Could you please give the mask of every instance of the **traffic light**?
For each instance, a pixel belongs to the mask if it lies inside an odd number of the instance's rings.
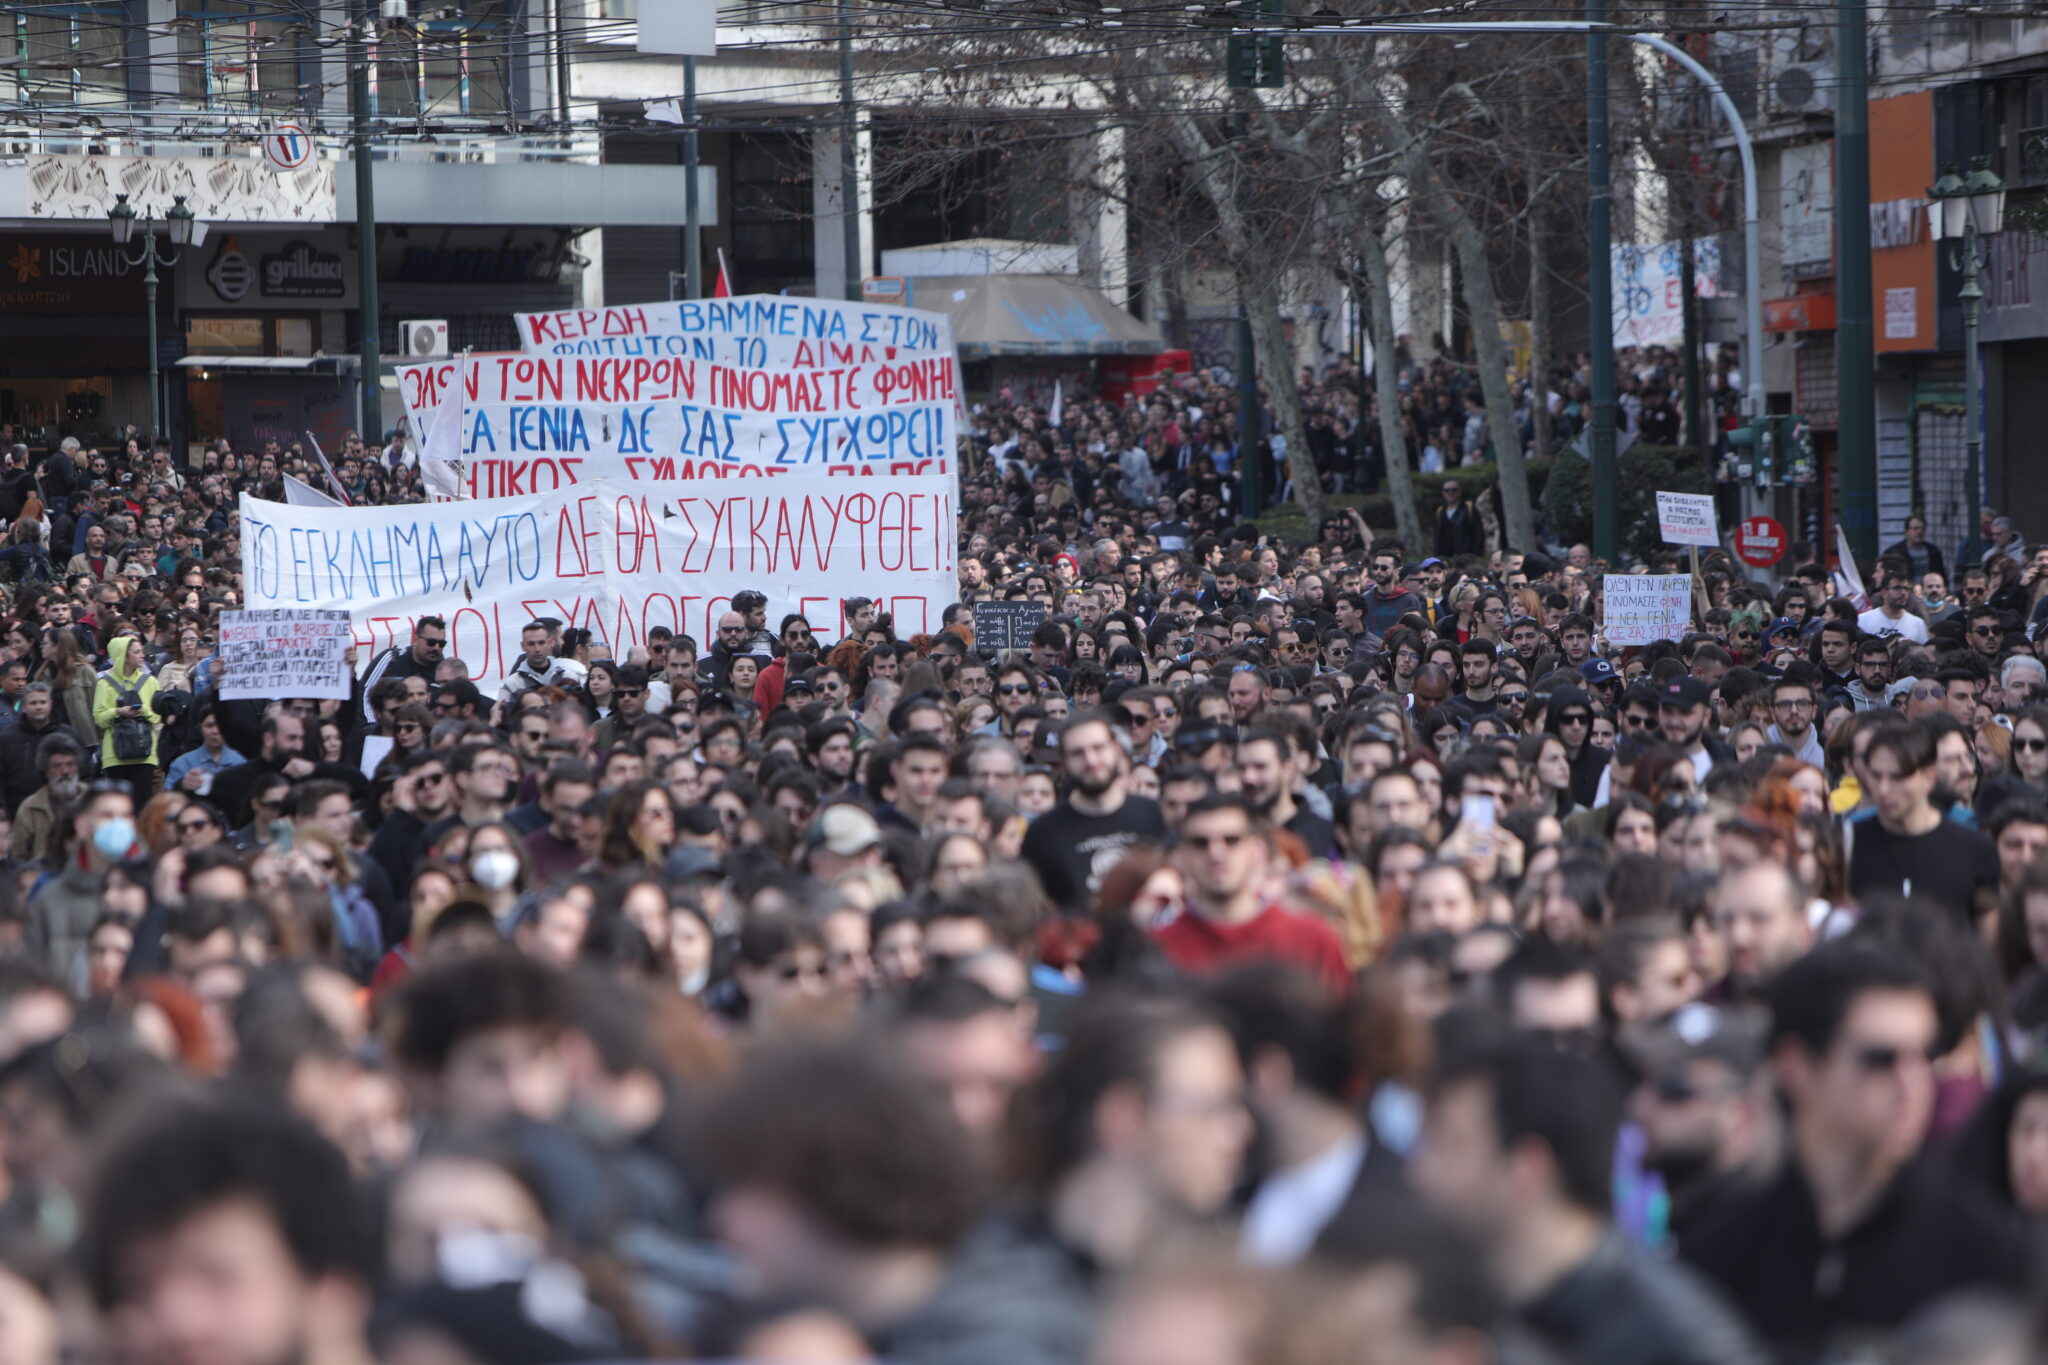
[[[1733,465],[1732,475],[1737,481],[1754,482],[1760,487],[1768,487],[1773,440],[1770,417],[1728,431],[1726,436],[1730,459]]]
[[[1283,36],[1277,31],[1232,34],[1226,41],[1227,85],[1232,88],[1279,88],[1285,85],[1285,56]],[[1249,21],[1255,12],[1260,29],[1276,29],[1284,19],[1284,0],[1246,0],[1242,7]]]
[[[1813,482],[1815,475],[1811,428],[1803,414],[1785,414],[1772,419],[1777,426],[1777,477],[1782,482],[1793,484],[1807,484]]]

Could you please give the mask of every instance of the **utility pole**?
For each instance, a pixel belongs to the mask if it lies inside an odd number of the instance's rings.
[[[1594,555],[1613,564],[1618,556],[1614,415],[1615,401],[1611,259],[1611,186],[1608,99],[1608,54],[1606,33],[1597,26],[1587,32],[1587,52],[1589,332],[1592,406],[1588,445],[1594,492]],[[1587,23],[1602,27],[1606,22],[1606,0],[1586,0]]]
[[[349,97],[352,122],[359,266],[359,356],[362,436],[367,447],[382,444],[380,326],[377,263],[377,227],[375,210],[370,98],[369,39],[376,16],[376,0],[354,0],[348,47],[350,67]]]
[[[683,108],[686,187],[685,265],[686,294],[691,299],[702,298],[701,261],[701,213],[699,199],[699,135],[697,123],[697,73],[695,56],[685,55]]]
[[[1837,326],[1836,333],[1838,521],[1855,556],[1867,560],[1877,553],[1873,305],[1869,227],[1870,176],[1867,95],[1867,0],[1838,0],[1835,138],[1835,198]],[[1750,386],[1761,384],[1761,356],[1745,356],[1744,367]],[[1967,513],[1974,524],[1978,509],[1972,506]]]
[[[839,68],[842,138],[840,167],[845,278],[844,291],[848,301],[860,302],[864,298],[859,223],[858,127],[853,85],[853,9],[850,3],[842,4],[839,38]]]

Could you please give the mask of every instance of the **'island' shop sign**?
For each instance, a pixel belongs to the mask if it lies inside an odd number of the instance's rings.
[[[0,313],[138,314],[145,304],[141,268],[131,263],[123,250],[104,237],[56,234],[0,233]]]

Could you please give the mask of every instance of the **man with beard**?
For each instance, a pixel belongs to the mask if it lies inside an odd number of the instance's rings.
[[[1483,639],[1473,638],[1460,647],[1460,662],[1464,688],[1462,694],[1445,704],[1466,725],[1481,716],[1495,714],[1497,710],[1495,695],[1495,671],[1498,652],[1493,643]]]
[[[36,764],[44,784],[24,800],[13,818],[11,854],[17,864],[35,864],[56,854],[60,844],[57,834],[59,816],[82,792],[81,762],[84,750],[80,742],[69,734],[54,734],[45,738],[36,749]]]
[[[1693,765],[1696,782],[1703,783],[1708,773],[1716,763],[1733,757],[1732,753],[1720,739],[1708,732],[1711,715],[1711,688],[1696,678],[1688,676],[1672,679],[1659,692],[1659,725],[1663,740],[1684,753]]]
[[[852,782],[856,762],[855,725],[843,716],[826,718],[812,725],[806,733],[805,746],[813,765],[824,785],[826,799],[835,798],[847,792]]]
[[[1243,794],[1257,819],[1270,828],[1285,829],[1302,838],[1312,856],[1320,858],[1334,857],[1337,851],[1333,825],[1295,801],[1296,752],[1286,733],[1263,727],[1246,732],[1239,741],[1235,755]]]
[[[1642,1078],[1631,1098],[1630,1114],[1644,1134],[1643,1166],[1663,1179],[1668,1196],[1668,1209],[1661,1232],[1682,1247],[1723,1204],[1740,1192],[1754,1189],[1774,1169],[1780,1144],[1779,1111],[1762,1068],[1762,1024],[1739,1009],[1698,1003],[1682,1007],[1666,1020],[1641,1026],[1622,1040]]]
[[[1022,844],[1022,857],[1038,872],[1048,897],[1063,909],[1084,909],[1091,905],[1101,880],[1135,842],[1164,840],[1167,830],[1157,803],[1129,792],[1130,760],[1110,719],[1092,710],[1066,722],[1056,738],[1069,790],[1062,802],[1033,821]]]
[[[1399,623],[1401,617],[1408,612],[1424,612],[1426,607],[1422,598],[1400,583],[1402,561],[1398,553],[1382,550],[1374,552],[1370,569],[1373,585],[1363,594],[1366,603],[1364,629],[1369,633],[1382,638]]]

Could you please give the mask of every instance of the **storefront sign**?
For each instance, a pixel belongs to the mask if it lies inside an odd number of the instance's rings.
[[[1831,331],[1835,328],[1837,317],[1836,301],[1834,294],[1800,294],[1782,298],[1763,300],[1763,322],[1766,331],[1779,332]]]
[[[141,267],[131,263],[126,252],[105,236],[42,234],[0,234],[0,313],[60,312],[67,314],[139,314],[145,305]]]
[[[313,306],[350,307],[355,291],[355,258],[341,230],[276,233],[234,231],[211,237],[203,248],[188,249],[180,270],[182,304],[199,308],[272,304],[287,308]]]

